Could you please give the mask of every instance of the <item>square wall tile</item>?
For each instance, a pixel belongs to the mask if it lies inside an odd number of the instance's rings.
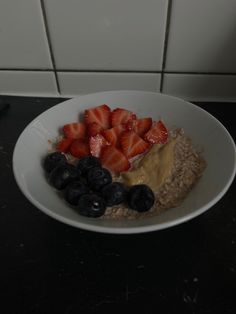
[[[52,68],[48,45],[45,31],[40,3],[40,1],[36,0],[1,0],[0,3],[0,68]]]
[[[53,96],[58,95],[57,90],[54,72],[34,71],[0,71],[0,94],[13,95],[29,95],[44,96],[48,95],[48,96],[52,95]]]
[[[160,70],[161,68],[164,39],[165,25],[167,10],[167,0],[101,0],[97,1],[91,0],[51,0],[44,1],[45,5],[47,18],[57,69],[98,70]]]
[[[58,77],[60,86],[61,94],[66,96],[70,96],[75,95],[108,90],[144,90],[158,92],[160,85],[160,74],[119,73],[79,73],[62,72],[58,72]]]
[[[236,75],[200,75],[178,74],[165,74],[164,76],[163,93],[176,96],[187,100],[194,101],[224,101],[231,102],[236,101]]]
[[[166,65],[166,70],[172,72],[178,71],[187,72],[236,72],[236,0],[173,0],[172,6]]]

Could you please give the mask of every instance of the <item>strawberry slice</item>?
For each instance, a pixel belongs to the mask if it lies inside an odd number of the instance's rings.
[[[66,137],[69,138],[75,139],[84,138],[86,134],[86,125],[83,123],[70,123],[72,124],[67,124],[63,126],[63,131]]]
[[[111,114],[111,123],[112,127],[116,126],[120,124],[124,124],[128,122],[130,120],[136,119],[136,115],[130,111],[121,108],[117,108],[113,110]]]
[[[96,123],[99,125],[104,129],[106,129],[110,127],[110,114],[111,110],[110,109],[106,104],[89,109],[85,110],[84,116],[85,114],[85,120],[86,124],[95,123]]]
[[[146,142],[137,134],[133,131],[124,131],[122,135],[120,140],[121,144],[122,150],[127,157],[128,158],[134,157],[135,156],[144,152],[149,148],[150,148],[150,144]]]
[[[58,142],[56,147],[58,151],[63,152],[65,153],[69,151],[70,145],[72,144],[73,140],[72,138],[64,138]]]
[[[125,129],[125,125],[123,124],[121,124],[114,127],[103,131],[102,134],[109,143],[114,146],[118,144],[120,136]]]
[[[81,139],[77,139],[73,141],[70,147],[70,150],[69,150],[72,156],[79,158],[80,157],[84,157],[90,155],[90,151],[89,146],[87,142]]]
[[[129,161],[125,155],[117,148],[113,146],[106,146],[102,149],[100,158],[103,166],[113,172],[118,173],[123,171],[127,171],[130,167],[130,165]]]
[[[107,145],[109,144],[106,140],[101,134],[97,134],[97,135],[90,137],[89,142],[90,152],[92,156],[99,157],[101,152],[101,149]]]
[[[88,136],[94,136],[100,133],[103,129],[101,126],[101,125],[98,124],[94,122],[90,124],[88,124],[87,129]]]
[[[149,142],[153,144],[154,143],[158,143],[162,144],[166,143],[168,137],[168,133],[167,129],[164,124],[160,119],[158,122],[155,122],[151,129],[144,135],[144,139]]]
[[[138,135],[142,137],[151,127],[152,125],[152,118],[141,118],[143,119],[129,120],[126,124],[126,129],[128,130],[132,130],[138,134]]]

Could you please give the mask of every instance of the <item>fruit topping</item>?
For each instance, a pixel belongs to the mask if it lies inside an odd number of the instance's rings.
[[[70,145],[72,144],[73,140],[72,138],[64,138],[57,143],[57,147],[56,147],[58,151],[63,152],[65,153],[69,151]]]
[[[53,169],[60,165],[62,165],[66,164],[67,160],[64,154],[63,154],[59,152],[54,152],[47,155],[44,160],[43,166],[46,171],[46,172],[50,173]]]
[[[105,213],[106,207],[105,202],[103,198],[95,194],[85,194],[80,197],[78,203],[78,210],[80,214],[87,217],[91,217],[96,218],[101,216]]]
[[[82,195],[89,193],[89,188],[81,181],[74,181],[67,186],[65,190],[65,195],[64,195],[67,202],[74,206],[78,205],[79,200]]]
[[[100,161],[97,157],[91,156],[87,156],[80,159],[79,160],[77,166],[77,168],[81,171],[82,175],[86,175],[89,170],[95,167],[99,167],[101,166],[101,162]]]
[[[125,187],[122,183],[118,182],[114,182],[105,186],[102,190],[102,195],[105,201],[107,206],[112,206],[120,204],[125,201],[126,197],[127,191]]]
[[[86,133],[86,125],[83,123],[72,123],[64,125],[63,130],[64,135],[68,138],[76,139],[80,139],[85,137]]]
[[[90,150],[88,142],[85,142],[87,141],[80,139],[78,139],[73,141],[70,147],[70,151],[71,155],[78,158],[90,155]]]
[[[107,206],[115,206],[123,203],[133,210],[140,212],[144,212],[150,209],[153,205],[155,200],[155,196],[151,188],[145,184],[146,182],[127,180],[136,174],[137,170],[133,169],[127,173],[131,166],[129,159],[146,152],[156,143],[165,144],[168,137],[168,132],[165,126],[161,120],[153,123],[152,118],[149,117],[137,119],[136,115],[127,109],[117,108],[112,111],[108,106],[104,104],[84,111],[84,122],[72,123],[64,125],[62,129],[65,136],[57,143],[57,152],[49,154],[44,158],[43,166],[48,175],[50,184],[59,190],[63,190],[63,196],[68,203],[76,207],[81,215],[88,217],[99,217],[104,215]],[[122,182],[112,182],[112,176],[110,171],[116,174],[122,173],[120,177],[134,185],[128,188]],[[63,153],[68,153],[77,158],[78,162],[76,166],[69,164],[66,157]],[[144,163],[149,153],[140,161]]]
[[[100,133],[103,129],[104,128],[100,125],[94,122],[89,124],[88,123],[87,128],[88,136],[94,136]]]
[[[128,122],[130,120],[136,119],[136,115],[132,112],[125,109],[119,108],[117,108],[113,110],[111,114],[111,123],[112,127],[122,124],[124,124]]]
[[[126,129],[128,130],[132,130],[140,136],[142,137],[151,127],[152,125],[152,118],[142,118],[144,119],[129,120],[126,124]]]
[[[121,124],[114,127],[103,131],[102,134],[111,145],[115,146],[117,145],[118,147],[120,137],[123,131],[125,131],[125,125],[123,124]]]
[[[147,185],[141,184],[140,185],[136,185],[132,186],[128,192],[127,197],[128,206],[132,209],[137,211],[139,212],[143,212],[147,211],[153,206],[155,199],[154,193],[153,192]]]
[[[103,167],[104,167],[116,173],[123,172],[121,171],[126,171],[130,168],[130,164],[128,158],[124,155],[122,151],[117,148],[113,146],[107,146],[102,149],[100,157]]]
[[[103,136],[104,135],[98,134],[94,136],[92,136],[90,137],[89,142],[90,152],[92,156],[99,157],[102,148],[109,144]]]
[[[68,184],[74,181],[80,177],[81,173],[75,166],[68,164],[64,164],[66,165],[60,165],[55,168],[54,169],[50,174],[49,179],[50,182],[56,189],[61,190],[65,188]]]
[[[159,122],[155,122],[151,129],[144,135],[144,139],[149,142],[153,144],[155,143],[164,144],[166,143],[168,136],[168,132],[165,126],[161,120],[157,121]]]
[[[106,129],[110,127],[110,109],[106,104],[89,109],[85,110],[85,120],[86,124],[96,123],[104,129]]]
[[[97,167],[90,169],[87,175],[87,180],[89,185],[93,190],[97,191],[101,190],[102,187],[112,182],[112,178],[110,173],[107,169],[100,167]]]
[[[146,150],[150,148],[150,144],[143,140],[138,134],[133,131],[127,131],[123,132],[120,140],[123,153],[128,157],[126,158],[131,158],[146,151]]]

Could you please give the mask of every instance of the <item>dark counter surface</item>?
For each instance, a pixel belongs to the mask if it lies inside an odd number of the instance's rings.
[[[59,98],[26,98],[1,96],[0,101],[9,102],[11,107],[0,115],[0,287],[1,313],[21,313],[63,313],[67,314],[82,313],[120,313],[126,310],[133,313],[162,313],[166,314],[179,313],[203,313],[225,314],[236,313],[236,186],[235,181],[222,199],[210,210],[198,217],[184,224],[166,230],[137,235],[113,235],[88,232],[65,225],[45,215],[32,205],[21,193],[14,180],[12,169],[12,154],[16,140],[27,124],[40,113],[65,99]],[[212,103],[200,103],[199,105],[211,113],[225,125],[235,140],[236,136],[236,117],[234,110],[236,104]],[[224,167],[224,160],[222,160],[220,167]]]

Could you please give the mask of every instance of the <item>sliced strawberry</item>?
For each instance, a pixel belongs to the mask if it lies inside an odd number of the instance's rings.
[[[138,134],[138,135],[142,137],[151,127],[152,125],[152,118],[141,118],[143,119],[129,120],[126,124],[126,129],[128,130],[132,130]]]
[[[150,148],[150,144],[146,142],[137,134],[133,131],[127,131],[123,132],[120,140],[121,144],[122,150],[127,157],[128,158],[134,157],[135,156],[144,152],[149,148]]]
[[[117,108],[113,110],[111,114],[111,123],[112,127],[116,126],[120,124],[124,124],[128,122],[130,120],[136,119],[136,115],[130,111],[121,108]]]
[[[102,127],[104,129],[106,129],[110,127],[110,114],[111,110],[110,109],[106,104],[89,109],[85,110],[85,120],[86,124],[96,123]]]
[[[63,130],[64,133],[67,138],[77,139],[82,138],[84,138],[86,134],[86,125],[83,123],[70,123],[72,124],[68,124],[64,125]]]
[[[88,143],[86,141],[79,139],[77,139],[73,141],[70,147],[70,152],[73,156],[78,158],[80,157],[84,157],[90,155],[90,152]]]
[[[168,137],[168,133],[167,129],[161,120],[157,121],[159,122],[155,122],[151,129],[144,135],[144,139],[149,142],[152,143],[158,143],[162,144],[166,143]]]
[[[63,152],[65,153],[69,151],[70,145],[72,144],[73,140],[72,138],[63,138],[62,140],[57,143],[57,147],[56,147],[58,151]]]
[[[129,161],[125,155],[117,148],[113,146],[106,146],[102,149],[100,158],[103,166],[113,172],[118,173],[123,171],[127,171],[130,167],[130,165]]]
[[[89,137],[92,136],[94,136],[98,134],[103,130],[102,126],[94,122],[95,123],[88,124],[87,127],[87,132]]]
[[[102,131],[102,134],[110,144],[115,146],[116,145],[118,144],[120,136],[125,129],[125,125],[123,123],[112,128]]]
[[[101,149],[107,145],[109,144],[106,140],[101,134],[97,134],[97,135],[90,137],[89,142],[90,152],[92,156],[99,157],[101,152]]]

